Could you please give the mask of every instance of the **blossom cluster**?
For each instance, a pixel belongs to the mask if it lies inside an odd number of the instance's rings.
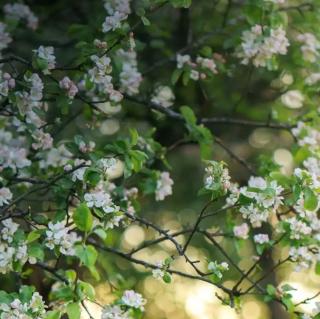
[[[314,151],[319,148],[318,147],[320,139],[320,132],[315,128],[314,128],[308,124],[304,123],[306,122],[298,121],[297,126],[292,129],[292,134],[297,138],[299,147],[300,146],[305,146],[312,151]]]
[[[15,269],[17,263],[21,268],[28,260],[30,264],[31,263],[35,263],[36,259],[33,257],[28,255],[27,244],[25,240],[19,236],[19,224],[13,222],[11,218],[9,218],[2,221],[1,224],[2,227],[0,231],[0,273],[5,274]]]
[[[303,55],[304,60],[310,62],[314,63],[317,59],[319,56],[320,43],[317,39],[315,35],[311,33],[302,33],[304,34],[299,34],[297,37],[297,41],[301,43],[301,51]]]
[[[166,172],[161,172],[158,180],[157,181],[155,196],[157,201],[161,201],[165,199],[164,198],[172,194],[172,186],[174,182],[173,181],[170,177],[170,176],[169,172],[164,171]]]
[[[137,56],[137,52],[131,49],[127,51],[120,49],[115,53],[120,60],[122,64],[122,69],[119,76],[120,76],[121,91],[131,96],[139,93],[139,88],[143,78],[141,74],[138,69]]]
[[[1,22],[0,23],[0,58],[2,55],[2,51],[5,50],[12,41],[12,39],[8,31],[7,30],[7,26],[5,23]]]
[[[122,26],[122,22],[126,20],[128,16],[131,12],[130,5],[130,0],[106,0],[104,6],[108,14],[102,26],[102,30],[106,33],[110,31],[110,30],[113,31],[120,28]]]
[[[41,46],[37,49],[32,51],[35,53],[39,67],[45,75],[46,74],[50,74],[50,70],[54,69],[56,64],[56,58],[54,54],[54,48],[51,46],[47,47],[43,46]]]
[[[176,61],[177,59],[177,68],[180,69],[184,69],[189,72],[189,76],[191,80],[197,81],[200,79],[204,79],[206,78],[208,74],[217,74],[218,72],[216,63],[214,59],[212,58],[207,58],[199,56],[197,56],[195,62],[193,62],[191,56],[187,54],[185,55],[177,54]]]
[[[212,274],[214,277],[214,281],[220,281],[223,277],[223,273],[229,270],[229,266],[228,263],[225,262],[219,263],[216,261],[210,261],[208,265],[208,270],[213,273]]]
[[[249,177],[248,186],[240,187],[240,196],[244,196],[245,198],[250,199],[248,203],[241,206],[239,211],[245,219],[248,219],[253,227],[260,227],[262,224],[262,222],[266,222],[271,213],[276,211],[282,203],[283,197],[282,195],[283,189],[282,187],[278,185],[276,181],[267,181],[261,177]]]
[[[66,91],[67,96],[71,99],[73,99],[78,92],[78,88],[74,82],[68,77],[64,77],[59,83],[60,87]]]
[[[241,63],[247,65],[252,62],[254,66],[259,67],[266,67],[273,57],[277,55],[283,55],[287,54],[287,49],[289,45],[285,30],[281,27],[274,29],[270,29],[264,26],[259,25],[255,25],[249,30],[243,32],[242,37],[242,42],[237,56],[242,59]]]
[[[75,255],[75,244],[82,239],[74,232],[70,231],[70,227],[66,226],[64,221],[55,223],[51,222],[48,223],[48,230],[46,230],[46,237],[45,244],[48,248],[52,250],[57,246],[60,252],[60,253],[69,256]]]
[[[101,319],[112,319],[116,318],[121,319],[129,319],[133,318],[133,312],[137,310],[143,313],[146,301],[141,294],[137,293],[132,290],[125,290],[121,298],[110,305],[104,307],[102,312]]]
[[[0,101],[1,101],[3,97],[7,97],[9,93],[9,91],[15,88],[15,79],[8,73],[1,70],[0,71]]]
[[[18,21],[23,20],[25,20],[27,24],[27,27],[33,30],[36,30],[38,26],[38,18],[31,10],[27,5],[20,3],[15,3],[11,4],[7,3],[9,4],[4,5],[3,10],[7,18]]]
[[[162,280],[167,283],[170,283],[171,281],[171,276],[169,272],[167,271],[170,265],[170,262],[173,260],[170,258],[168,258],[164,261],[158,261],[156,264],[157,268],[156,268],[152,270],[152,274],[155,279]]]
[[[167,86],[161,86],[157,87],[151,99],[151,102],[161,106],[165,108],[167,108],[173,105],[175,98],[175,96],[171,88]]]
[[[4,204],[9,204],[9,202],[12,198],[13,195],[12,194],[9,188],[5,187],[1,187],[0,190],[0,207],[6,205]]]
[[[100,208],[106,213],[112,213],[118,211],[119,211],[119,207],[114,204],[111,195],[103,189],[103,185],[100,185],[100,186],[90,192],[86,193],[85,192],[84,199],[89,207],[93,207]]]
[[[25,138],[21,137],[14,139],[13,134],[9,131],[4,130],[0,128],[0,168],[4,169],[5,168],[10,168],[14,171],[27,167],[31,165],[31,161],[27,158],[28,150],[24,147],[25,143]]]
[[[3,303],[5,302],[0,303],[0,317],[6,319],[31,319],[35,318],[40,319],[44,319],[46,316],[46,309],[47,307],[44,302],[42,296],[38,292],[34,292],[31,297],[31,298],[27,303],[26,301],[22,302],[20,299],[16,298],[12,301],[8,303]]]
[[[208,161],[207,165],[205,169],[204,187],[207,191],[208,190],[212,191],[218,194],[218,195],[225,194],[227,191],[231,186],[230,177],[228,168],[226,168],[224,163],[222,162]]]

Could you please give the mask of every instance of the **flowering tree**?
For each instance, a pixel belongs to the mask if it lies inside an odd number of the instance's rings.
[[[299,306],[316,298],[320,293],[296,303],[292,300],[293,286],[276,284],[272,275],[281,265],[291,263],[297,272],[311,267],[320,272],[320,220],[317,215],[320,197],[320,143],[318,97],[320,43],[318,39],[319,8],[315,1],[273,0],[204,1],[178,0],[102,0],[79,3],[74,0],[68,9],[64,1],[34,2],[35,6],[8,2],[2,7],[0,27],[0,257],[0,270],[4,283],[14,279],[18,285],[14,291],[1,284],[0,299],[0,318],[77,319],[84,313],[93,318],[86,305],[87,300],[95,301],[94,285],[108,268],[100,263],[102,256],[108,255],[108,264],[117,275],[122,273],[114,258],[145,267],[145,276],[152,276],[169,284],[176,275],[205,282],[219,288],[218,298],[225,304],[240,309],[243,296],[252,295],[277,308],[277,318],[287,311],[294,318],[320,318],[320,309],[313,309],[311,313],[303,313]],[[145,208],[150,199],[166,202],[168,195],[175,196],[169,154],[188,144],[197,145],[200,155],[191,159],[203,163],[203,183],[198,192],[203,204],[195,219],[175,232],[145,215]],[[226,131],[236,131],[239,126],[247,130],[264,128],[291,136],[289,148],[294,161],[294,171],[287,173],[265,153],[259,161],[241,159],[221,137]],[[131,283],[117,282],[114,303],[102,306],[101,318],[142,318],[146,301]],[[131,251],[123,250],[119,242],[122,232],[133,223],[153,231],[153,238],[136,245]],[[166,241],[175,247],[166,258],[155,263],[139,258],[138,252]],[[249,268],[239,267],[236,249],[247,243],[253,244],[255,252]],[[245,171],[246,181],[233,179],[226,164],[229,160],[237,162]],[[198,238],[198,247],[209,247],[207,257],[199,261],[190,257],[189,249]],[[282,248],[284,258],[272,260],[272,251]],[[179,259],[190,265],[188,273],[176,266]],[[229,157],[223,162],[219,160],[219,147],[224,149]],[[211,231],[218,217],[223,219],[223,225],[216,231]],[[47,289],[35,289],[40,277]],[[228,240],[229,251],[220,243]],[[121,118],[120,130],[114,119]],[[233,285],[224,284],[231,277]]]

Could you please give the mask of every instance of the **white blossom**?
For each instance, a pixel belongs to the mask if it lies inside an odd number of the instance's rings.
[[[226,205],[223,206],[225,207],[229,207],[234,206],[237,202],[239,198],[240,192],[239,185],[236,183],[232,183],[231,181],[229,188],[228,187],[229,194],[227,198],[226,199]]]
[[[109,14],[111,15],[115,13],[116,12],[121,12],[121,13],[129,15],[131,13],[130,4],[130,0],[105,0],[105,2],[104,6],[108,13]]]
[[[42,296],[38,292],[34,292],[29,302],[22,303],[20,299],[15,299],[11,302],[9,304],[5,303],[0,303],[0,311],[2,312],[1,317],[3,319],[44,319],[46,316],[46,309],[47,307],[44,302]]]
[[[110,15],[106,17],[102,27],[104,33],[106,33],[110,31],[110,30],[114,31],[122,26],[122,22],[127,19],[128,15],[131,13],[130,6],[130,0],[107,0],[105,3],[105,8],[108,13]]]
[[[119,305],[109,305],[105,307],[102,309],[101,319],[130,319],[129,314],[128,312],[122,309],[121,308]]]
[[[310,266],[312,262],[313,256],[312,258],[312,254],[309,250],[308,247],[302,246],[297,248],[295,247],[291,247],[289,251],[289,255],[292,261],[296,262],[297,264],[295,267],[295,271],[297,271],[299,272],[304,269],[308,269]]]
[[[229,171],[224,165],[222,162],[209,161],[207,167],[205,168],[205,172],[204,185],[205,189],[210,190],[216,191],[221,190],[225,193],[231,186]]]
[[[292,134],[297,138],[299,147],[300,146],[307,146],[311,150],[316,150],[320,142],[320,132],[316,129],[308,125],[301,121],[299,121],[296,127],[292,129]]]
[[[100,39],[95,39],[93,43],[95,47],[99,48],[100,49],[106,49],[108,47],[107,42],[99,40]]]
[[[84,194],[84,200],[85,200],[88,207],[92,207],[101,208],[106,214],[113,213],[119,211],[119,207],[115,205],[112,198],[110,194],[103,189],[103,188],[98,186],[98,187],[90,192]]]
[[[218,73],[216,64],[214,60],[213,59],[205,58],[198,56],[196,59],[196,63],[200,65],[201,68],[207,69],[214,74]]]
[[[185,64],[189,64],[191,63],[191,59],[190,55],[185,55],[177,54],[176,58],[177,62],[177,68],[179,69],[183,68]]]
[[[244,196],[251,199],[252,201],[250,204],[244,205],[240,207],[240,211],[243,217],[249,219],[253,227],[260,227],[263,222],[267,221],[270,213],[275,211],[282,203],[283,196],[281,195],[283,188],[278,185],[276,181],[267,182],[266,180],[261,177],[249,177],[248,186],[240,187],[240,193]]]
[[[102,26],[103,29],[102,29],[104,33],[106,33],[110,31],[110,30],[113,31],[121,27],[121,22],[127,18],[127,16],[119,12],[115,12],[114,15],[106,17],[104,22]]]
[[[303,56],[304,59],[309,62],[315,62],[319,54],[318,50],[320,49],[320,43],[317,39],[314,34],[310,33],[302,33],[304,34],[300,34],[297,36],[297,40],[301,43],[302,43],[301,49]]]
[[[27,21],[27,25],[30,29],[35,30],[38,26],[38,19],[35,15],[30,9],[27,5],[20,3],[16,3],[12,4],[8,4],[4,5],[3,10],[6,15],[9,19],[18,20],[18,21],[22,19]]]
[[[260,244],[264,244],[269,242],[269,238],[268,234],[255,234],[253,238],[255,243]]]
[[[305,79],[305,83],[310,86],[316,84],[320,81],[320,72],[316,72],[318,73],[312,73]]]
[[[82,159],[75,159],[74,164],[75,168],[76,167],[83,165],[83,167],[80,167],[73,171],[72,176],[72,181],[78,181],[76,180],[83,181],[84,179],[84,175],[86,171],[87,167],[87,166],[91,165],[91,161],[86,161]]]
[[[78,92],[78,88],[74,82],[68,77],[67,76],[63,78],[59,83],[60,88],[66,90],[67,94],[67,96],[71,99],[73,99]]]
[[[255,25],[249,30],[242,32],[242,42],[238,57],[242,59],[242,64],[248,65],[251,60],[255,67],[267,67],[267,62],[277,55],[283,55],[287,54],[287,49],[289,45],[285,30],[281,27],[274,29],[267,30],[267,28],[263,26],[259,25]],[[265,33],[269,31],[268,35]]]
[[[297,109],[303,107],[304,97],[302,94],[299,90],[290,90],[285,93],[281,95],[281,102],[287,107],[293,109]]]
[[[57,148],[53,147],[51,148],[45,153],[44,158],[40,163],[40,167],[44,168],[49,167],[57,167],[66,165],[66,164],[72,157],[72,153],[66,148],[64,144],[60,144]]]
[[[10,90],[14,88],[15,86],[15,79],[8,73],[7,72],[5,73],[0,70],[0,99],[1,101],[1,96],[6,97],[8,96]]]
[[[38,150],[38,149],[47,150],[51,148],[52,146],[53,140],[52,136],[48,133],[46,133],[42,130],[36,130],[32,135],[32,136],[35,141],[32,145],[33,149]]]
[[[160,280],[162,280],[165,274],[166,273],[164,268],[165,266],[164,262],[160,261],[156,262],[156,264],[157,268],[153,269],[152,271],[152,275],[155,279]]]
[[[36,259],[33,257],[28,255],[26,241],[19,239],[21,240],[14,239],[14,237],[19,228],[18,224],[13,222],[12,219],[9,218],[2,221],[2,226],[0,232],[0,273],[4,274],[9,272],[13,270],[13,265],[18,263],[22,265],[29,261],[29,263],[35,263]]]
[[[139,309],[142,311],[144,311],[144,306],[146,303],[146,301],[141,294],[134,292],[136,291],[130,290],[126,290],[123,295],[121,299],[124,304],[130,307],[134,308]]]
[[[238,226],[234,226],[233,228],[233,232],[234,234],[237,238],[246,239],[248,238],[249,231],[249,227],[247,223],[244,223]]]
[[[190,75],[190,79],[191,79],[195,81],[199,80],[200,76],[199,72],[196,70],[191,70]]]
[[[310,235],[312,232],[312,228],[302,221],[297,219],[296,217],[293,217],[288,219],[285,221],[289,224],[290,230],[290,238],[299,240],[303,236]]]
[[[27,149],[22,146],[25,145],[25,140],[18,138],[14,138],[11,132],[0,129],[0,167],[5,168],[10,168],[15,171],[31,165],[31,161],[27,157]]]
[[[262,222],[266,222],[269,216],[269,211],[265,209],[261,209],[257,207],[253,204],[252,203],[249,205],[245,206],[241,206],[239,210],[243,217],[244,218],[248,219],[253,227],[261,227],[262,223]]]
[[[50,74],[50,70],[54,69],[56,64],[56,59],[54,53],[54,49],[52,46],[44,47],[46,46],[41,46],[37,49],[32,51],[36,54],[36,56],[46,62],[46,67],[43,69],[42,70],[44,74]]]
[[[171,88],[167,86],[159,86],[155,91],[153,97],[151,98],[151,102],[161,106],[167,108],[173,105],[175,98],[175,96]]]
[[[222,279],[223,275],[223,271],[224,272],[230,269],[228,263],[225,262],[219,263],[216,261],[210,261],[208,265],[208,270],[210,271],[216,276],[220,279]]]
[[[122,49],[117,50],[117,56],[121,59],[122,63],[122,69],[120,75],[121,91],[131,96],[139,93],[139,88],[142,81],[142,76],[137,67],[137,53],[133,50],[125,51]]]
[[[4,226],[1,230],[1,239],[9,243],[10,243],[13,241],[13,237],[16,231],[18,230],[19,226],[17,223],[13,222],[11,218],[9,218],[2,221],[2,225]]]
[[[0,188],[0,207],[4,205],[9,203],[9,202],[12,198],[12,194],[9,188],[5,187],[1,187],[3,188]]]
[[[168,172],[164,171],[166,172],[161,172],[161,173],[157,182],[155,196],[157,201],[161,201],[165,199],[164,198],[170,195],[172,195],[172,187],[174,183],[170,176],[169,172]]]
[[[8,46],[12,41],[12,39],[10,35],[7,31],[7,25],[1,22],[0,23],[0,52],[8,47]]]
[[[288,1],[286,0],[263,0],[266,2],[271,2],[277,4],[284,4]]]
[[[45,245],[51,250],[57,247],[62,254],[71,256],[75,255],[74,245],[82,239],[74,232],[70,232],[70,227],[66,227],[65,222],[61,221],[56,223],[49,222],[48,226],[48,230],[46,232],[46,238]]]

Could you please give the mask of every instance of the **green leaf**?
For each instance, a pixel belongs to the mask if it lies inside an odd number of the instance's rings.
[[[150,24],[151,24],[149,19],[144,16],[141,16],[142,23],[146,26],[150,26]]]
[[[287,295],[282,298],[282,302],[286,305],[288,312],[291,313],[293,312],[295,307],[294,308],[294,304],[291,298],[291,296]]]
[[[73,301],[75,296],[74,291],[70,286],[63,286],[57,289],[52,292],[52,297],[54,300],[58,300],[66,302],[69,301]]]
[[[94,266],[97,258],[98,254],[95,248],[91,245],[85,246],[81,245],[77,245],[75,249],[76,250],[76,254],[79,258],[82,263],[89,268],[90,267]]]
[[[171,283],[171,278],[170,274],[166,272],[162,278],[165,283]]]
[[[297,290],[295,288],[288,284],[285,284],[281,286],[281,290],[285,292],[292,291],[293,290]]]
[[[66,270],[65,273],[65,277],[66,277],[68,281],[72,282],[76,280],[77,276],[76,272],[73,270]]]
[[[126,163],[129,166],[127,167],[133,169],[134,172],[138,172],[142,169],[144,164],[148,158],[147,154],[144,153],[144,152],[137,150],[131,150],[127,153],[130,157]]]
[[[27,242],[30,243],[38,239],[41,235],[38,230],[33,230],[35,231],[31,231],[28,235],[27,238]]]
[[[67,305],[67,309],[66,311],[69,318],[70,319],[80,319],[81,311],[81,309],[79,303],[72,303]]]
[[[96,228],[95,230],[94,228],[94,233],[100,237],[101,239],[105,240],[107,238],[107,234],[105,230],[101,228]]]
[[[276,289],[273,285],[269,284],[268,284],[266,289],[268,294],[268,295],[273,296],[277,295],[276,294]]]
[[[180,111],[186,122],[187,129],[189,130],[191,138],[199,143],[200,147],[201,158],[204,159],[210,159],[212,155],[213,137],[209,129],[202,125],[203,124],[197,125],[197,119],[193,111],[190,107],[186,106],[181,106]]]
[[[45,319],[60,319],[61,316],[61,312],[57,310],[53,310],[55,311],[48,311],[46,314]]]
[[[315,268],[315,273],[318,275],[320,275],[320,262],[317,262]]]
[[[19,299],[24,303],[26,303],[30,301],[32,297],[32,295],[35,290],[35,288],[31,286],[29,286],[23,285],[19,290],[19,294],[20,298]]]
[[[86,282],[80,281],[78,281],[77,290],[78,294],[81,298],[82,299],[89,298],[87,299],[94,300],[95,298],[95,292],[94,287],[90,284]]]
[[[4,303],[7,304],[11,302],[13,298],[6,292],[1,290],[0,293],[0,303]]]
[[[194,114],[193,110],[188,106],[182,106],[180,109],[180,111],[182,115],[186,121],[188,123],[192,125],[196,125],[197,120],[195,115]]]
[[[303,192],[304,194],[304,208],[311,211],[315,210],[317,208],[318,204],[317,196],[315,194],[310,188],[305,188]]]
[[[132,146],[136,145],[138,141],[139,137],[139,135],[136,129],[130,129],[131,145]]]
[[[260,23],[261,19],[263,15],[263,9],[261,5],[253,4],[248,4],[244,9],[244,14],[248,22],[252,25],[257,24],[255,23]]]
[[[45,59],[39,58],[35,58],[33,62],[33,66],[37,69],[44,70],[48,68],[48,63]]]
[[[44,250],[42,245],[38,243],[30,243],[32,244],[28,245],[28,255],[37,259],[38,260],[43,261],[44,259]]]
[[[189,8],[191,6],[192,2],[192,0],[171,0],[170,3],[174,6],[172,7],[179,8]]]
[[[100,182],[101,178],[101,174],[97,169],[93,168],[87,168],[84,175],[84,181],[88,183],[89,185],[94,187],[95,186]]]
[[[276,180],[280,185],[285,187],[290,185],[291,183],[291,178],[277,171],[275,171],[270,173],[270,177],[274,180]]]
[[[89,269],[90,272],[94,279],[98,281],[100,280],[100,276],[98,271],[96,267],[95,266],[91,266]]]
[[[78,206],[73,215],[73,219],[76,225],[81,231],[88,232],[91,230],[93,222],[93,218],[91,213],[90,210],[85,203],[83,203]]]
[[[175,69],[173,73],[172,74],[171,79],[171,83],[174,85],[178,82],[179,78],[180,78],[183,71],[183,69]]]

